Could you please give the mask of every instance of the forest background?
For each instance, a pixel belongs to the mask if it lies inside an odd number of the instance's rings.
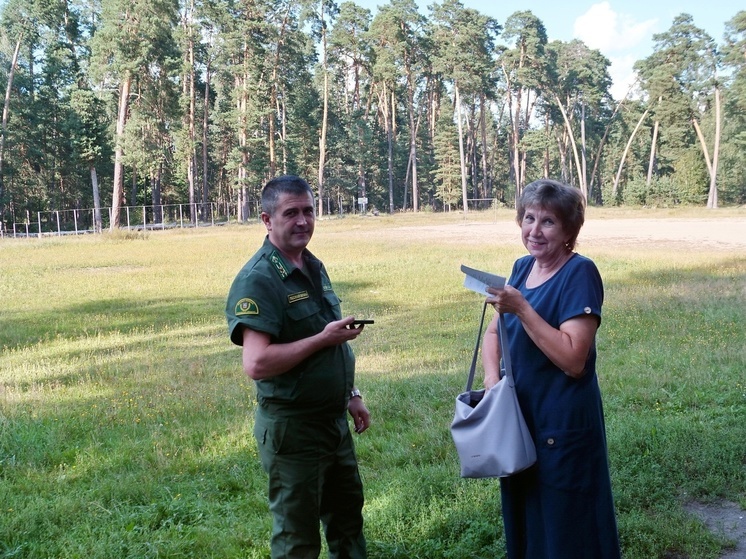
[[[639,79],[621,101],[612,98],[608,58],[579,40],[549,42],[543,22],[530,11],[517,11],[501,22],[455,0],[436,2],[423,14],[413,0],[391,0],[373,12],[353,2],[270,0],[6,0],[0,12],[0,91],[5,91],[0,144],[0,223],[5,230],[37,213],[64,210],[62,221],[78,219],[70,210],[97,209],[79,218],[96,228],[120,226],[123,206],[141,206],[149,222],[164,222],[164,206],[187,203],[191,220],[230,215],[242,220],[257,215],[261,186],[272,176],[290,172],[307,177],[318,190],[319,213],[467,210],[492,204],[512,206],[524,185],[535,178],[549,175],[579,187],[593,205],[698,206],[742,205],[746,197],[746,11],[739,11],[727,22],[721,43],[715,40],[686,13],[675,17],[669,30],[653,36],[653,52],[633,65]]]

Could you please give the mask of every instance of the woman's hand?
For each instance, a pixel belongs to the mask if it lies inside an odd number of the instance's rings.
[[[493,374],[489,375],[485,373],[484,384],[484,389],[488,390],[492,389],[500,380],[497,374]]]
[[[525,307],[528,304],[521,292],[510,285],[500,288],[487,287],[487,291],[492,295],[487,298],[487,303],[492,305],[498,313],[504,313],[519,314]]]

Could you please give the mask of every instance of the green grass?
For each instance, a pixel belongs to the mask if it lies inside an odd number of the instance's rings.
[[[262,241],[264,228],[256,224],[184,231],[0,241],[0,558],[266,558],[270,527],[263,477],[252,436],[254,386],[241,372],[239,349],[229,344],[223,313],[224,297],[236,272]],[[461,480],[449,430],[455,396],[464,385],[481,306],[479,296],[462,288],[461,262],[508,275],[513,260],[524,253],[517,234],[505,239],[463,234],[471,225],[513,220],[509,210],[479,214],[408,215],[320,220],[310,249],[324,260],[347,313],[376,320],[354,344],[358,365],[358,381],[373,416],[373,427],[356,441],[366,492],[366,529],[371,559],[471,559],[504,557],[498,488],[494,480]],[[746,505],[745,439],[746,435],[746,253],[697,247],[684,251],[656,246],[593,243],[591,239],[579,249],[598,263],[607,286],[604,319],[599,335],[599,374],[604,396],[612,475],[625,559],[714,559],[728,546],[682,509],[685,501],[728,499]],[[604,211],[589,217],[634,219],[642,214]],[[674,212],[660,211],[661,226]]]

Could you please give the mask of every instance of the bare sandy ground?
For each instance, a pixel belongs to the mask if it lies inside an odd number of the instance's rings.
[[[599,219],[587,221],[578,240],[585,244],[606,243],[616,240],[648,243],[695,248],[731,250],[746,250],[746,218],[730,218],[711,219],[693,218],[633,219]]]
[[[657,219],[607,219],[599,218],[587,220],[578,239],[580,252],[584,246],[633,246],[640,244],[690,250],[714,250],[746,252],[746,217],[683,218],[668,217]],[[491,238],[519,241],[519,228],[513,221],[505,220],[482,222],[465,220],[464,222],[429,226],[424,225],[396,227],[388,230],[389,234],[404,235],[409,239],[439,237],[445,242],[467,242],[476,238]]]
[[[690,503],[685,507],[688,512],[699,517],[711,531],[735,543],[735,547],[722,555],[719,559],[746,559],[746,514],[737,503],[727,502],[710,503],[712,504]]]

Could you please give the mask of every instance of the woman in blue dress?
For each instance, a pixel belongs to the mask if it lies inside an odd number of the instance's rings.
[[[500,480],[503,515],[509,559],[620,559],[620,550],[610,478],[602,403],[596,372],[595,334],[600,324],[604,292],[600,274],[591,260],[573,251],[584,220],[585,201],[579,190],[553,180],[538,180],[526,186],[517,205],[517,220],[528,255],[515,261],[507,286],[500,290],[489,289],[492,295],[488,300],[504,318],[508,335],[517,395],[537,449],[537,463],[526,471]],[[486,389],[491,389],[499,380],[499,352],[496,330],[497,314],[485,333],[482,353]]]

